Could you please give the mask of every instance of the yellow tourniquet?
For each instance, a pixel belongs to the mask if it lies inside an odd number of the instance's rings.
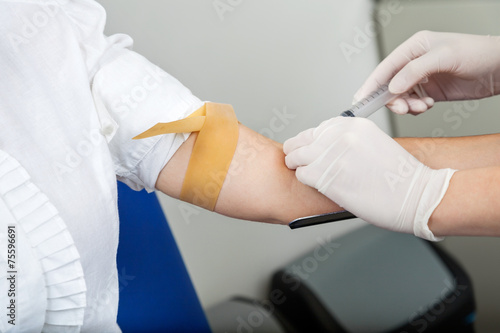
[[[141,139],[167,133],[185,133],[199,131],[191,155],[180,194],[180,199],[213,211],[236,149],[239,131],[237,118],[231,105],[214,103],[206,103],[205,105],[184,119],[167,123],[159,123],[132,139]]]

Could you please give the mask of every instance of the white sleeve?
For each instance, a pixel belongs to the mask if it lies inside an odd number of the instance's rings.
[[[108,137],[110,150],[118,179],[137,190],[144,188],[149,191],[153,191],[159,173],[178,148],[187,138],[188,134],[170,134],[139,140],[132,140],[132,138],[159,122],[166,122],[181,119],[204,104],[176,79],[140,55],[130,50],[133,41],[127,35],[114,35],[107,38],[103,33],[105,18],[104,9],[93,0],[78,0],[66,5],[66,12],[74,22],[81,44],[87,66],[98,113],[103,121],[107,118],[111,125],[116,125],[117,130]]]

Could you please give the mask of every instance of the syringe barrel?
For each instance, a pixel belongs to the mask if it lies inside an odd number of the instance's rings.
[[[356,117],[361,117],[365,118],[369,116],[384,106],[399,95],[391,94],[389,90],[387,84],[382,86],[378,89],[357,103],[353,105],[350,109],[341,114],[344,116],[353,116],[348,113],[350,112]],[[346,115],[343,114],[347,113]]]

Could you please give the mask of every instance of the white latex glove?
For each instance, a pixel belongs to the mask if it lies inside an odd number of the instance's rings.
[[[454,171],[450,169],[432,170],[421,163],[371,121],[364,118],[336,117],[322,123],[316,128],[309,129],[286,141],[284,147],[286,165],[291,169],[296,169],[296,175],[299,181],[317,189],[323,194],[347,210],[366,221],[383,228],[404,233],[412,233],[422,238],[435,241],[440,239],[436,238],[427,226],[429,218],[445,194]]]
[[[381,85],[390,81],[389,90],[395,94],[405,93],[401,98],[397,98],[386,106],[394,112],[400,114],[410,113],[415,114],[421,113],[432,107],[435,101],[444,101],[474,99],[478,99],[495,95],[500,93],[500,37],[482,36],[465,34],[422,31],[414,35],[398,47],[379,64],[355,95],[354,100],[360,100]]]

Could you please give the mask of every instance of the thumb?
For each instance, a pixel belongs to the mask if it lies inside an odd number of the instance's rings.
[[[392,79],[389,84],[389,91],[394,94],[400,94],[407,92],[420,83],[426,82],[430,76],[441,71],[439,62],[433,54],[428,53],[411,61],[398,72]]]

